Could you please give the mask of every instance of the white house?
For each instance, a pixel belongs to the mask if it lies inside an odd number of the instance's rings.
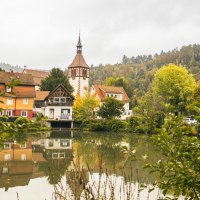
[[[132,110],[129,109],[129,99],[126,93],[123,88],[123,87],[106,86],[104,85],[93,85],[91,88],[91,94],[93,94],[95,93],[100,102],[100,107],[103,104],[107,96],[108,97],[112,97],[117,99],[118,100],[123,102],[124,104],[124,111],[121,116],[121,120],[122,118],[123,120],[132,115]]]
[[[72,96],[62,84],[60,84],[51,92],[50,93],[46,91],[37,91],[36,94],[35,107],[35,111],[41,112],[44,116],[48,117],[49,120],[72,120],[73,110],[72,106],[73,106],[74,97]],[[47,95],[46,97],[44,96]]]

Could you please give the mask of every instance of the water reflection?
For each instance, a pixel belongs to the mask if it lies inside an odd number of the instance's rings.
[[[36,195],[28,199],[38,199],[51,199],[51,194],[57,194],[59,183],[63,188],[65,192],[67,187],[69,193],[65,193],[65,195],[73,197],[72,199],[80,199],[81,195],[87,195],[82,191],[91,185],[91,179],[98,176],[97,180],[102,176],[113,177],[113,176],[123,180],[125,185],[134,182],[145,183],[150,183],[157,179],[158,177],[150,175],[147,171],[143,170],[143,163],[142,159],[132,162],[128,153],[124,153],[124,147],[129,152],[135,149],[136,151],[136,156],[140,158],[147,153],[152,157],[146,158],[150,161],[154,161],[159,159],[159,155],[154,151],[148,137],[120,134],[90,133],[56,132],[52,132],[44,136],[28,138],[26,142],[22,140],[18,141],[7,141],[3,143],[0,152],[0,189],[0,194],[6,199],[15,199],[16,197],[13,191],[22,192],[20,199],[24,200],[27,193],[17,186],[23,186],[28,189],[27,191],[33,191],[37,188],[31,184],[36,181],[37,185],[44,184],[44,179],[49,182],[42,186],[47,189],[44,190],[40,188],[41,192],[43,192],[43,197],[39,196],[39,191],[33,195]],[[44,191],[50,191],[48,193]]]

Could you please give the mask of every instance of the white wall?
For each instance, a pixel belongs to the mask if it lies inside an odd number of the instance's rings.
[[[52,119],[56,119],[54,120],[59,119],[60,121],[61,117],[60,119],[61,113],[61,109],[70,109],[70,111],[69,115],[68,120],[72,120],[72,107],[68,106],[48,106],[44,108],[44,116],[48,117],[49,119],[50,115],[50,109],[54,109],[54,118]]]
[[[85,93],[89,88],[89,78],[82,79],[84,78],[82,77],[75,77],[74,79],[70,78],[69,77],[69,81],[71,85],[74,89],[73,95],[76,97],[78,91],[80,88],[80,96],[84,96]],[[86,89],[87,87],[87,90]]]

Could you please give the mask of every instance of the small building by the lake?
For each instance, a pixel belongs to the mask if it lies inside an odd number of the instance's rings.
[[[73,110],[72,105],[73,107],[74,98],[61,83],[51,92],[47,91],[36,91],[35,107],[34,110],[41,113],[50,120],[72,120],[73,112]]]
[[[124,103],[124,111],[121,116],[122,121],[123,120],[132,115],[132,110],[130,110],[129,105],[129,100],[128,96],[123,88],[123,87],[108,86],[102,85],[93,85],[91,88],[91,92],[92,94],[96,94],[96,96],[100,102],[100,106],[104,103],[106,98],[109,97],[111,97],[115,98],[120,101]]]

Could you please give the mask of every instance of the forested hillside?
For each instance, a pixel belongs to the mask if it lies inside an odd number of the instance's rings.
[[[4,70],[8,72],[12,71],[11,70],[15,72],[22,72],[24,69],[19,66],[13,66],[9,64],[5,63],[0,63],[0,70]]]
[[[200,44],[195,44],[193,45],[183,46],[179,49],[177,48],[167,52],[163,52],[163,50],[160,54],[150,55],[140,55],[136,57],[128,57],[124,55],[121,63],[119,63],[112,65],[109,64],[104,66],[100,65],[97,67],[91,67],[91,73],[90,84],[103,84],[119,86],[123,86],[132,100],[132,105],[137,104],[137,99],[144,95],[150,86],[151,81],[152,82],[155,72],[162,66],[167,64],[172,63],[185,66],[189,72],[193,74],[194,78],[198,81],[200,81]]]

